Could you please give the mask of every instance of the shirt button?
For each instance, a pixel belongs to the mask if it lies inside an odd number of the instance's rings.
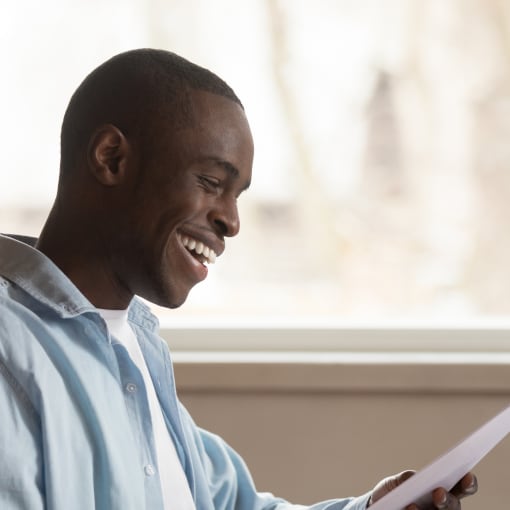
[[[128,383],[127,385],[126,383],[126,388],[127,392],[132,393],[133,393],[137,390],[137,386],[133,383]]]
[[[145,471],[146,476],[150,477],[154,475],[155,474],[155,470],[153,466],[151,464],[147,464],[144,468],[144,473]]]

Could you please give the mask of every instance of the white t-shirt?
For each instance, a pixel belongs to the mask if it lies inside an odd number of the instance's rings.
[[[100,314],[106,322],[110,333],[114,337],[126,348],[131,358],[142,374],[146,389],[154,435],[157,459],[162,490],[164,510],[196,510],[187,480],[165,422],[161,408],[145,361],[135,335],[127,320],[129,310],[111,310],[97,309]]]

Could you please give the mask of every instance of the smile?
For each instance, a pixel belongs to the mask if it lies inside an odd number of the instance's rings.
[[[213,249],[206,245],[202,242],[188,236],[178,234],[180,240],[184,247],[198,260],[203,264],[205,263],[212,264],[215,262],[217,256]]]

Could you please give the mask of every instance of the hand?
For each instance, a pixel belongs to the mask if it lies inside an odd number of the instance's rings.
[[[478,487],[476,477],[471,473],[467,473],[449,492],[442,488],[437,488],[432,493],[432,505],[426,508],[420,508],[414,504],[409,505],[406,510],[426,510],[430,509],[449,510],[460,510],[461,507],[460,500],[465,497],[476,493]],[[415,472],[409,470],[386,478],[382,480],[374,487],[368,506],[380,499],[392,490],[412,476]]]

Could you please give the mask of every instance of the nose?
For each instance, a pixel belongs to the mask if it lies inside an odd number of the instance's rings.
[[[225,199],[215,205],[217,206],[211,210],[210,217],[210,222],[214,225],[216,230],[223,236],[228,237],[236,236],[239,232],[240,228],[240,222],[237,205],[235,198],[229,199]]]

